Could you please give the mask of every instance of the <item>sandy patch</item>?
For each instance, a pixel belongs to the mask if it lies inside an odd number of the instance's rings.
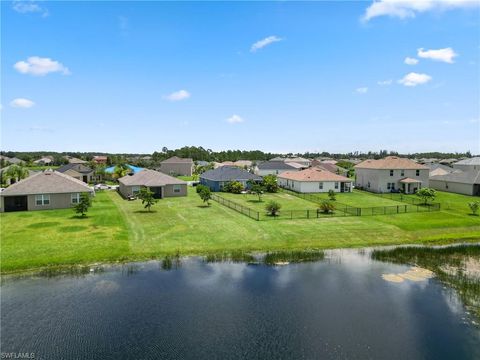
[[[382,278],[387,281],[391,282],[400,283],[404,281],[404,278],[401,277],[395,274],[382,274]]]
[[[418,282],[425,281],[435,275],[432,271],[418,267],[412,267],[412,268],[403,273],[391,274],[382,274],[382,278],[386,281],[398,283],[404,282],[402,281],[407,280]]]

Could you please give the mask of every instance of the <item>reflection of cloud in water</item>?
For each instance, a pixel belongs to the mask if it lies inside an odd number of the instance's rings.
[[[454,313],[458,314],[463,313],[464,310],[462,301],[460,299],[457,294],[453,289],[446,287],[444,287],[444,291],[442,293],[446,303],[451,311]]]
[[[222,283],[241,282],[247,274],[251,273],[254,269],[246,264],[242,263],[220,263],[215,263],[201,264],[203,263],[190,264],[195,268],[194,271],[190,271],[187,277],[188,282],[196,286],[216,286]]]
[[[117,291],[120,287],[118,283],[114,281],[108,280],[101,280],[97,282],[96,281],[95,285],[92,290],[95,293],[99,295],[109,295]]]

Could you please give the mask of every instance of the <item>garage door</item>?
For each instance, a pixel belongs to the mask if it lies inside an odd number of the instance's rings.
[[[23,211],[28,210],[27,200],[27,196],[11,196],[9,197],[4,197],[5,211],[6,212],[19,211]]]

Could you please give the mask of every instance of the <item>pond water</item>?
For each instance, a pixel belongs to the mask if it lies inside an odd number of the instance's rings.
[[[479,321],[467,310],[458,294],[438,278],[414,278],[398,282],[385,280],[385,274],[405,274],[412,266],[373,260],[369,251],[353,250],[326,251],[324,260],[280,266],[250,265],[245,263],[219,262],[208,263],[199,258],[185,258],[168,270],[158,262],[106,267],[103,271],[77,276],[67,275],[47,277],[4,278],[1,287],[1,351],[5,353],[34,353],[35,359],[253,359],[319,359],[480,359],[480,330],[474,323]]]

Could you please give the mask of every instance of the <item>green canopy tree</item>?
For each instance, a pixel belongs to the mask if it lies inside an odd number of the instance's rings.
[[[281,204],[277,202],[272,200],[273,201],[268,202],[265,208],[267,210],[268,214],[275,217],[278,213],[281,208]]]
[[[138,198],[142,201],[142,205],[144,205],[144,208],[148,209],[149,212],[151,212],[151,207],[159,201],[153,197],[154,194],[150,189],[146,187],[142,187],[139,192],[138,194]]]
[[[328,192],[328,196],[331,201],[335,201],[336,199],[336,195],[334,191],[335,190],[330,189]]]
[[[74,210],[77,214],[81,214],[82,217],[85,217],[88,211],[92,204],[90,195],[87,193],[82,193],[80,196],[79,202],[74,206]]]
[[[278,191],[279,187],[277,182],[277,178],[275,175],[271,174],[263,177],[263,188],[264,186],[266,192],[273,193],[279,192]]]
[[[419,189],[416,193],[416,197],[417,196],[423,200],[425,206],[427,204],[429,200],[433,201],[435,199],[436,195],[436,190],[431,188],[425,188],[427,187]]]
[[[258,201],[261,202],[262,200],[261,198],[263,194],[265,189],[264,188],[261,184],[254,182],[250,185],[250,190],[251,194],[258,196]]]
[[[210,206],[210,201],[212,196],[210,188],[206,187],[207,186],[203,186],[199,189],[198,194],[200,198],[201,198],[203,202],[207,204],[207,206]]]
[[[114,177],[114,178],[118,179],[125,176],[129,173],[130,169],[129,167],[124,164],[120,164],[115,166],[113,175]]]
[[[468,204],[468,205],[473,215],[477,215],[480,208],[480,201],[474,201],[469,203]]]

